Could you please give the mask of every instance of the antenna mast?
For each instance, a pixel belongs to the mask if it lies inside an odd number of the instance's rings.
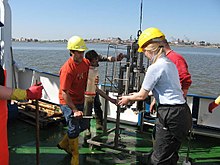
[[[142,32],[141,27],[142,29],[142,25],[143,13],[143,0],[140,0],[141,3],[140,8],[140,26],[138,31],[137,38],[139,38],[139,37]]]

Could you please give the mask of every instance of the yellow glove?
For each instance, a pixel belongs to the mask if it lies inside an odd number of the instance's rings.
[[[37,83],[39,84],[36,84],[32,86],[28,89],[26,90],[18,89],[14,89],[14,90],[10,98],[12,100],[24,100],[29,99],[33,100],[36,99],[40,99],[42,96],[42,91],[43,87],[41,83]]]
[[[10,98],[12,99],[10,100],[26,100],[27,98],[27,94],[26,90],[18,89],[14,89],[14,90]]]

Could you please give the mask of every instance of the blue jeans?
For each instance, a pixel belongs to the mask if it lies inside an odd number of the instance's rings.
[[[89,119],[78,119],[70,116],[74,114],[73,113],[71,109],[70,109],[68,105],[60,105],[60,107],[66,120],[67,126],[68,126],[68,130],[67,133],[69,138],[74,138],[78,137],[81,132],[89,128]],[[77,104],[75,105],[78,110],[83,111],[84,105],[85,104]]]

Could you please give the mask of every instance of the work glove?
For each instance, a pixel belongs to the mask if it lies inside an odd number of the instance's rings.
[[[37,83],[39,84],[36,84],[30,87],[29,89],[25,90],[17,88],[18,89],[14,89],[10,98],[12,100],[19,100],[34,99],[40,99],[42,97],[42,93],[43,85],[42,87],[41,83]]]
[[[43,88],[42,83],[38,83],[32,86],[28,89],[26,90],[27,94],[27,99],[32,99],[30,100],[36,99],[40,99],[42,96],[42,90]]]
[[[215,108],[220,104],[220,95],[216,100],[210,103],[208,109],[208,110],[211,114]]]
[[[210,103],[208,109],[209,112],[212,113],[214,109],[214,108],[218,106],[219,105],[214,102],[216,101],[214,101]]]

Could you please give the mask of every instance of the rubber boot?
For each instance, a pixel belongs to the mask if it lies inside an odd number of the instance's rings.
[[[71,151],[72,155],[71,161],[71,165],[79,165],[79,157],[78,142],[78,136],[77,138],[71,139],[69,139],[69,147]]]
[[[67,134],[65,134],[63,138],[57,145],[58,148],[67,152],[68,154],[72,155],[72,154],[69,148],[69,139]]]

